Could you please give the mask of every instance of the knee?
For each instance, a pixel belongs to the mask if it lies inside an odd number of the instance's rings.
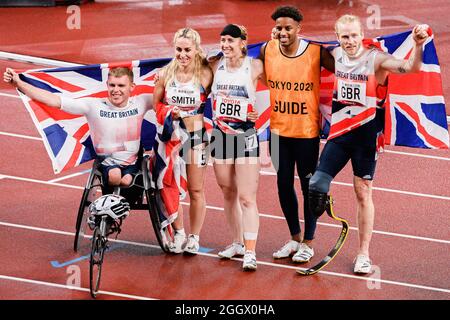
[[[199,200],[204,198],[204,193],[203,188],[201,188],[197,187],[193,188],[192,187],[188,189],[189,195],[191,200]]]
[[[119,183],[123,186],[127,186],[131,185],[133,178],[130,174],[127,174],[121,178],[121,183]]]
[[[371,189],[369,185],[362,183],[361,184],[355,185],[355,193],[357,201],[361,204],[367,204],[371,202],[372,200],[371,193]]]
[[[108,171],[108,181],[109,185],[115,186],[119,186],[121,182],[121,172],[119,168],[114,168]]]
[[[236,198],[237,194],[237,189],[234,187],[229,186],[225,185],[220,185],[220,187],[224,196],[224,200],[233,200]]]
[[[328,193],[329,191],[330,185],[333,178],[332,176],[322,171],[316,171],[312,177],[310,178],[309,185],[309,191],[314,191],[322,193]]]
[[[249,195],[239,195],[239,202],[242,208],[248,209],[252,208],[256,206],[256,197]]]

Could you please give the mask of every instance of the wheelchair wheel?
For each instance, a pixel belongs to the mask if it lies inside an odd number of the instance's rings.
[[[173,241],[174,232],[173,228],[171,224],[163,228],[162,229],[161,222],[161,216],[163,216],[162,201],[159,191],[151,190],[145,190],[146,194],[147,202],[149,208],[149,212],[153,228],[159,245],[164,252],[169,253],[169,243]]]
[[[85,235],[87,220],[90,214],[89,211],[89,205],[101,196],[101,182],[99,176],[93,175],[89,184],[91,188],[85,188],[80,205],[78,212],[76,224],[76,230],[74,242],[74,251],[77,252],[80,245],[81,240]]]
[[[94,228],[94,233],[92,239],[91,251],[90,260],[90,292],[92,297],[96,298],[99,288],[101,276],[102,266],[104,255],[106,248],[106,238],[101,234],[100,227],[98,226]]]

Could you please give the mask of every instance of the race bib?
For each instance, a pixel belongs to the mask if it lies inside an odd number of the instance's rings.
[[[258,146],[258,142],[256,134],[253,134],[245,138],[245,151],[251,151],[257,148]]]
[[[353,102],[360,105],[366,105],[366,82],[359,83],[361,82],[354,82],[346,81],[338,78],[338,101],[342,101]]]
[[[195,150],[197,158],[197,163],[196,161],[197,166],[202,167],[206,166],[207,163],[207,159],[206,148],[204,147],[200,148]]]
[[[216,100],[216,117],[221,118],[231,118],[245,122],[247,121],[248,107],[248,100],[244,98],[231,98],[218,96]]]

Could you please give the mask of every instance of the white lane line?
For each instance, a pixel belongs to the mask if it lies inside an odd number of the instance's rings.
[[[84,187],[76,186],[65,184],[52,182],[33,179],[17,177],[13,176],[5,175],[0,174],[0,180],[5,178],[15,180],[35,183],[48,185],[75,189],[84,190]],[[402,234],[388,232],[375,230],[372,232],[375,233],[393,236],[412,239],[428,241],[446,244],[450,244],[450,241],[445,240],[426,237],[417,236]],[[284,220],[283,217],[260,213],[260,216],[275,219],[279,219]],[[330,224],[326,223],[318,222],[319,225],[341,228],[339,225]],[[211,206],[207,205],[206,208],[214,210],[223,211],[224,209],[220,207]],[[184,205],[189,205],[189,203],[185,202],[180,202]],[[351,227],[349,228],[353,230],[357,230],[357,228]]]
[[[450,244],[450,240],[445,240],[426,237],[417,236],[405,234],[395,233],[383,231],[373,230],[373,234],[379,234],[391,236],[411,239],[418,240],[427,241],[446,244]],[[285,218],[281,216],[270,215],[270,214],[259,213],[259,216],[262,217],[279,220],[285,220]],[[342,226],[337,224],[333,224],[321,222],[318,221],[317,224],[319,225],[336,228],[342,228]],[[207,210],[208,209],[220,211],[224,211],[224,208],[220,207],[206,205]],[[357,227],[349,227],[350,230],[358,231]],[[187,202],[181,202],[181,204],[188,206],[191,204]],[[304,220],[300,219],[299,221],[304,223]]]
[[[78,189],[82,190],[85,188],[83,187],[66,184],[51,182],[34,179],[20,177],[7,175],[3,175],[4,178],[14,180],[29,182],[35,183],[48,185],[55,186],[70,188],[74,189]]]
[[[68,179],[85,174],[90,172],[91,170],[92,169],[88,169],[86,170],[85,170],[78,172],[65,176],[64,176],[50,180],[46,181],[49,182],[53,183]]]
[[[348,278],[363,281],[377,282],[412,288],[439,292],[450,293],[450,289],[427,286],[414,284],[403,282],[372,278],[327,271],[320,271],[319,273],[332,276]],[[58,230],[42,228],[32,227],[31,226],[15,224],[3,222],[0,221],[0,225],[6,226],[49,233],[74,236],[74,233],[66,232]],[[258,260],[258,264],[263,265],[279,268],[290,269],[294,270],[301,269],[306,270],[306,268],[301,268],[294,266],[280,264]],[[151,245],[143,243],[126,241],[120,240],[115,240],[115,242],[128,244],[145,247],[159,248],[159,246]],[[206,253],[202,252],[198,252],[198,255],[200,255],[214,258],[219,259],[219,257],[215,254]],[[232,258],[232,260],[239,261],[243,261],[242,258]]]
[[[381,191],[410,195],[437,199],[444,200],[450,200],[450,196],[443,196],[430,194],[420,193],[413,192],[387,188],[377,187],[373,187],[373,190],[377,190]],[[330,182],[333,184],[345,186],[349,187],[353,187],[353,183],[347,183],[335,181]],[[259,172],[263,175],[270,176],[276,176],[276,172],[265,171],[261,171]],[[296,175],[295,174],[295,179],[299,179],[300,178]]]
[[[43,66],[41,65],[56,67],[70,67],[79,66],[82,64],[73,63],[64,61],[38,57],[34,56],[18,54],[9,52],[0,51],[0,60],[8,60],[26,63],[37,64],[35,65]]]
[[[65,285],[49,282],[34,280],[22,278],[3,275],[0,275],[0,279],[5,280],[13,281],[45,286],[54,287],[62,289],[66,289],[80,291],[89,293],[91,291],[87,288],[79,287]],[[158,299],[152,298],[139,296],[120,293],[108,291],[99,290],[99,294],[101,294],[125,298],[140,300],[156,300]]]
[[[1,132],[0,130],[0,135],[2,135],[14,137],[33,140],[43,141],[43,139],[39,137],[30,136],[26,135],[14,134],[15,133]]]
[[[436,156],[420,154],[404,152],[389,150],[385,150],[384,152],[388,153],[392,153],[394,154],[410,156],[426,158],[433,159],[437,160],[450,161],[450,158]]]
[[[13,95],[5,93],[0,92],[0,96],[3,96],[7,97],[20,99],[20,96],[16,95]]]

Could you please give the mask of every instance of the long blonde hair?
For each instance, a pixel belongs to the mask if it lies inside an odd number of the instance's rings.
[[[194,71],[193,80],[195,84],[200,84],[201,82],[202,67],[205,60],[205,56],[201,47],[201,40],[200,36],[198,32],[191,28],[182,28],[177,31],[174,36],[173,41],[173,45],[180,38],[184,38],[188,39],[192,41],[195,47],[197,52],[194,59]],[[170,63],[163,68],[163,72],[165,79],[165,86],[176,77],[176,73],[178,70],[178,62],[176,58],[173,58]]]

